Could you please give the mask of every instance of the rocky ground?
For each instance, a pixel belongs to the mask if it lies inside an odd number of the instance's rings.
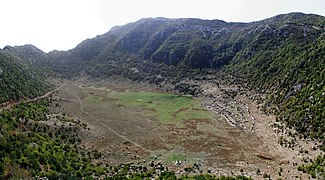
[[[255,179],[262,179],[270,174],[271,179],[312,179],[312,177],[297,170],[299,164],[308,162],[323,153],[318,147],[321,143],[319,142],[301,138],[297,132],[293,129],[288,128],[284,123],[276,122],[275,115],[267,115],[261,108],[263,104],[263,99],[266,95],[247,90],[243,86],[234,84],[224,84],[207,80],[208,81],[186,81],[193,87],[197,87],[201,89],[196,91],[201,93],[197,95],[205,100],[203,106],[221,115],[231,125],[240,129],[253,133],[262,138],[263,142],[264,142],[261,148],[269,149],[263,154],[258,154],[257,156],[265,160],[265,165],[260,167],[254,172],[228,172],[224,170],[216,168],[210,168],[217,175],[242,174],[250,176]]]

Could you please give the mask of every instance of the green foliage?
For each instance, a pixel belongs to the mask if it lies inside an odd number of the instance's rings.
[[[319,178],[325,178],[325,155],[319,155],[318,157],[314,159],[311,163],[306,165],[302,165],[298,166],[298,170],[309,174],[314,178],[318,177]]]
[[[11,100],[14,101],[27,97],[32,98],[43,94],[50,87],[43,80],[43,78],[39,74],[27,67],[20,61],[16,59],[12,56],[6,54],[0,49],[0,104]]]
[[[324,139],[325,127],[325,114],[323,110],[325,107],[325,101],[324,94],[325,86],[324,82],[325,76],[325,36],[322,35],[314,41],[302,40],[297,42],[293,39],[285,40],[281,40],[284,42],[275,49],[266,48],[267,50],[258,52],[256,55],[245,61],[239,61],[229,66],[231,72],[242,78],[243,81],[250,80],[250,87],[264,93],[273,93],[273,96],[267,100],[265,105],[270,107],[274,105],[278,107],[277,116],[277,120],[284,121],[290,126],[294,127],[306,137],[310,137],[314,139]],[[267,44],[271,39],[266,39],[260,44]]]
[[[188,175],[184,175],[180,178],[179,179],[183,180],[187,179],[194,180],[216,180],[216,177],[215,177],[211,175],[201,174],[203,175],[194,175],[190,176]]]
[[[36,122],[46,120],[46,114],[48,114],[48,100],[40,100],[34,103],[22,103],[13,107],[11,111],[4,110],[0,116],[0,124],[1,128],[0,135],[1,148],[0,153],[0,157],[3,161],[0,162],[0,178],[13,176],[15,172],[10,171],[11,167],[17,165],[22,169],[27,169],[32,176],[46,176],[50,179],[66,178],[67,177],[71,178],[95,174],[100,175],[105,174],[106,170],[99,166],[95,167],[90,164],[90,156],[82,156],[80,152],[82,149],[72,147],[77,143],[74,139],[78,136],[75,132],[62,129],[57,129],[44,124],[40,124]],[[32,123],[26,123],[27,119],[36,121]],[[50,138],[49,132],[55,135]]]

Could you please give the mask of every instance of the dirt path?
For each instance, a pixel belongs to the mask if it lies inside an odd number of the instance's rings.
[[[5,107],[0,108],[0,112],[2,112],[4,110],[9,109],[15,105],[16,105],[23,102],[32,102],[37,100],[42,99],[47,97],[56,91],[57,91],[63,87],[64,86],[66,85],[64,84],[62,85],[51,91],[50,91],[45,94],[41,96],[36,97],[36,98],[24,100],[21,100],[17,102],[12,103],[8,103]]]
[[[101,125],[108,129],[108,130],[112,132],[117,136],[125,140],[130,143],[131,143],[137,147],[144,151],[150,152],[150,151],[146,149],[139,144],[130,139],[114,130],[110,127],[99,120],[93,115],[90,113],[84,110],[81,98],[77,95],[74,95],[78,100],[80,104],[80,110],[84,113],[90,116],[90,117]]]

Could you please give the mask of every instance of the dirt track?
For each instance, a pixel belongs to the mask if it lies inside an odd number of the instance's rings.
[[[94,120],[104,127],[108,129],[108,130],[112,132],[119,137],[123,139],[127,142],[131,143],[142,150],[147,151],[149,151],[143,147],[139,144],[130,139],[114,130],[112,128],[98,120],[95,116],[88,112],[84,110],[82,103],[82,101],[78,95],[75,95],[77,98],[80,104],[80,110],[84,113],[90,116]]]
[[[0,108],[0,112],[1,112],[6,109],[10,109],[13,106],[23,102],[31,102],[41,99],[48,97],[48,96],[62,88],[62,87],[66,85],[64,84],[60,86],[55,89],[52,90],[41,96],[31,99],[27,99],[21,100],[17,102],[12,103],[8,102],[5,104],[8,104],[4,107],[2,107]]]

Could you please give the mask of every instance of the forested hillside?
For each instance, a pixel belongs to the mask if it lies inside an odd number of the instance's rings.
[[[251,88],[256,90],[261,93],[267,93],[269,96],[265,105],[265,110],[273,112],[277,114],[277,120],[283,121],[294,127],[306,137],[317,138],[323,139],[325,130],[325,114],[323,110],[325,107],[325,86],[324,82],[325,76],[325,35],[323,33],[318,36],[308,38],[308,37],[298,40],[292,37],[287,38],[284,42],[272,48],[268,44],[272,41],[268,38],[263,38],[258,44],[266,46],[255,55],[245,59],[237,59],[225,68],[230,71],[229,72],[248,84]]]
[[[35,70],[39,68],[32,68],[32,66],[27,66],[24,61],[22,61],[11,55],[7,53],[0,49],[0,103],[5,103],[9,101],[17,101],[20,99],[37,97],[35,96],[42,95],[50,88],[48,84],[37,70]]]

